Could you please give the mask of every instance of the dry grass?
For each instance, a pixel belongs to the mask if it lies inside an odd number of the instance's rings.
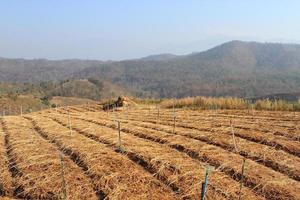
[[[253,104],[246,100],[241,98],[225,97],[213,98],[215,97],[204,97],[198,96],[200,97],[190,97],[178,99],[169,99],[162,101],[161,105],[165,108],[173,108],[171,107],[180,108],[187,107],[191,108],[210,109],[232,109],[236,110],[249,109],[254,109],[259,110],[280,111],[300,111],[300,99],[298,102],[290,103],[286,101],[280,100],[276,101],[272,101],[267,99],[263,100],[258,100]]]
[[[168,180],[166,181],[179,188],[180,198],[182,199],[187,198],[196,199],[200,196],[201,190],[200,191],[202,181],[204,176],[198,176],[203,173],[205,170],[206,163],[194,160],[185,154],[179,152],[174,149],[139,138],[132,136],[132,133],[128,134],[122,132],[122,144],[125,149],[125,154],[134,155],[141,158],[149,165],[154,168],[156,176],[163,177]],[[212,171],[210,177],[211,183],[208,192],[208,199],[223,199],[223,194],[235,200],[238,194],[239,184],[227,176],[217,171]],[[74,127],[81,132],[86,135],[97,139],[115,147],[117,147],[117,143],[116,134],[113,138],[112,133],[118,133],[114,129],[98,125],[94,123],[83,121],[84,120],[73,119]],[[249,190],[245,189],[244,192],[244,199],[258,199],[260,198]],[[57,116],[54,118],[61,122],[66,126],[68,121],[62,116]],[[121,130],[127,129],[132,126],[126,124]],[[109,125],[112,126],[116,124],[112,123]]]
[[[156,106],[132,107],[128,111],[122,110],[107,113],[100,110],[97,104],[65,108],[51,109],[21,117],[5,117],[0,127],[0,156],[4,160],[0,160],[1,180],[6,191],[3,198],[32,197],[36,199],[43,197],[51,199],[49,195],[53,194],[53,199],[61,198],[62,190],[62,184],[60,154],[64,153],[67,195],[69,199],[90,199],[97,198],[95,194],[101,192],[102,198],[111,199],[198,199],[201,191],[201,184],[204,179],[205,168],[210,166],[209,183],[206,199],[238,199],[240,184],[243,183],[242,199],[258,199],[295,200],[299,199],[300,151],[299,139],[300,117],[298,113],[286,112],[254,111],[254,115],[247,110],[205,110],[176,109],[176,127],[173,133],[173,110],[161,108],[159,120]],[[118,136],[116,119],[121,121],[121,129],[122,151],[118,150]],[[67,109],[71,113],[72,135],[69,131]],[[241,178],[241,166],[246,157],[245,175]],[[236,100],[228,101],[224,100],[222,105],[232,106]],[[232,119],[235,135],[235,140],[232,136],[230,121]],[[11,192],[18,187],[22,189],[18,195]]]
[[[3,195],[12,195],[12,180],[11,175],[9,172],[9,167],[8,169],[9,164],[5,147],[5,135],[1,126],[0,127],[0,196]]]
[[[270,147],[253,142],[237,137],[237,142],[239,150],[238,154],[228,152],[234,149],[231,136],[217,130],[217,134],[184,128],[176,128],[176,135],[172,135],[172,123],[167,123],[164,121],[160,121],[160,125],[156,124],[156,120],[148,120],[152,123],[142,123],[143,119],[147,121],[148,111],[137,112],[133,122],[131,116],[127,125],[125,116],[121,117],[125,128],[123,130],[143,138],[144,137],[154,141],[163,141],[171,146],[181,146],[186,148],[187,153],[198,154],[202,157],[206,157],[213,164],[217,167],[224,170],[224,172],[229,174],[233,171],[238,174],[241,166],[237,163],[242,163],[243,157],[237,154],[245,155],[246,157],[252,159],[247,161],[247,175],[246,180],[248,180],[250,185],[257,185],[255,189],[269,198],[276,199],[277,196],[282,199],[290,199],[294,196],[297,196],[297,190],[300,189],[300,185],[293,179],[286,177],[286,174],[292,173],[291,177],[295,178],[299,177],[299,169],[298,164],[300,161],[297,157],[281,151],[277,151]],[[88,113],[88,115],[81,116],[82,119],[89,120],[104,126],[115,127],[113,120],[110,122],[106,120],[106,116],[101,113]],[[282,170],[283,174],[273,171],[274,170]],[[284,186],[280,183],[283,181],[288,184]],[[271,163],[267,167],[263,166],[267,163]],[[98,127],[94,130],[103,129]],[[259,177],[258,173],[264,175]],[[101,131],[101,136],[105,132]],[[262,162],[255,161],[260,159]],[[276,189],[276,195],[273,194]]]
[[[60,152],[53,146],[39,136],[32,129],[31,125],[28,121],[18,117],[7,117],[4,121],[4,126],[9,142],[7,147],[10,152],[9,155],[11,166],[10,164],[15,187],[19,188],[18,192],[13,194],[20,198],[39,199],[61,199],[63,195],[62,191],[63,189],[61,171],[61,165]],[[67,198],[70,199],[98,199],[97,198],[89,181],[80,168],[73,164],[71,160],[64,156],[63,155],[64,163],[65,178],[67,185]]]
[[[70,151],[86,166],[88,172],[93,179],[93,185],[103,191],[108,199],[176,199],[171,191],[154,178],[144,171],[141,167],[137,167],[134,163],[110,149],[105,144],[101,144],[74,132],[72,136],[71,136],[68,128],[60,125],[55,122],[39,116],[34,116],[34,120],[41,131],[51,140],[61,145],[61,147]]]

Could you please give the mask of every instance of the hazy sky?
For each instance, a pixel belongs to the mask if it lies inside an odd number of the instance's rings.
[[[233,39],[282,42],[300,42],[300,0],[294,0],[0,0],[0,57],[46,58],[53,59],[76,58],[90,59],[115,60],[135,58],[153,54],[166,53],[184,54],[203,50]]]

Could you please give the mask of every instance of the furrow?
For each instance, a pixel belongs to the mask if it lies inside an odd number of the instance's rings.
[[[39,117],[29,117],[36,129],[46,138],[55,144],[65,152],[69,154],[85,166],[90,173],[93,174],[93,182],[99,187],[104,187],[103,191],[107,194],[107,199],[176,199],[174,192],[173,192],[154,178],[143,169],[114,151],[113,151],[105,145],[94,141],[79,134],[74,131],[71,134],[68,129],[43,118]]]
[[[153,130],[162,131],[172,134],[182,135],[182,136],[190,138],[216,146],[231,152],[239,154],[258,163],[266,166],[285,175],[286,175],[295,180],[300,181],[300,168],[297,166],[300,166],[300,158],[294,156],[287,153],[283,151],[268,147],[258,143],[252,142],[238,138],[235,138],[236,148],[233,142],[233,137],[228,135],[223,135],[217,132],[207,132],[192,130],[188,130],[181,128],[176,128],[174,134],[172,127],[158,124],[149,123],[141,122],[142,123],[123,120],[123,122],[128,123],[135,126],[153,129]],[[92,118],[106,119],[103,117],[99,117],[98,115]]]
[[[124,146],[124,152],[138,155],[144,158],[145,161],[155,166],[156,169],[165,168],[165,164],[169,163],[173,165],[167,169],[176,169],[175,171],[169,170],[173,173],[160,172],[160,174],[169,174],[169,181],[176,183],[182,194],[182,199],[188,198],[197,199],[197,196],[201,196],[199,190],[202,176],[199,180],[198,174],[201,174],[201,170],[204,171],[204,167],[206,164],[190,158],[184,153],[172,150],[174,148],[152,142],[140,137],[131,136],[131,134],[126,134],[122,133],[122,143]],[[93,124],[91,123],[78,124],[79,120],[73,119],[73,129],[94,140],[103,142],[115,146],[114,140],[111,136],[111,132],[115,131],[112,129],[99,126],[92,128],[88,127]],[[211,182],[210,187],[223,196],[225,196],[229,199],[237,199],[239,184],[221,172],[215,171],[211,178],[217,182]],[[260,197],[256,196],[249,190],[245,188],[243,197],[246,199],[260,199]],[[62,118],[52,118],[63,126],[67,126],[67,122]],[[223,182],[219,180],[223,178]],[[187,189],[186,186],[190,186]],[[216,198],[220,200],[220,197]]]
[[[271,135],[265,134],[260,134],[257,132],[249,133],[249,131],[246,132],[241,130],[239,131],[235,131],[235,136],[249,141],[265,145],[271,147],[272,147],[278,150],[282,150],[286,152],[295,156],[300,157],[300,145],[299,141],[287,140],[282,139],[282,136]],[[192,130],[196,130],[204,132],[210,130],[207,128],[199,127],[189,124],[181,124],[180,122],[176,124],[177,127],[184,128]],[[154,120],[140,119],[137,117],[129,117],[128,119],[132,121],[143,122],[151,123],[156,124],[158,120]],[[225,131],[225,133],[223,129],[214,129],[216,132],[217,130],[219,134],[229,135],[232,133],[229,131]],[[165,121],[159,120],[159,124],[163,125],[172,126],[173,122],[169,121]],[[123,119],[125,119],[124,116]]]
[[[8,152],[7,146],[8,146],[7,142],[7,137],[3,130],[2,125],[3,127],[2,121],[0,124],[0,197],[3,196],[12,196],[13,192],[12,191],[12,174],[10,173],[9,166],[9,160],[7,152]]]
[[[249,166],[250,170],[248,170],[247,176],[245,180],[247,184],[247,186],[256,190],[269,199],[297,199],[299,196],[296,191],[300,189],[299,182],[293,180],[281,174],[256,163],[254,161],[248,160],[247,162]],[[221,168],[223,172],[239,180],[239,168],[236,167],[236,162],[241,163],[244,158],[236,154],[231,153],[218,147],[206,144],[200,141],[190,139],[177,135],[171,136],[173,135],[169,134],[163,138],[167,140],[170,146],[178,149],[183,148],[180,146],[185,146],[186,152],[190,154],[199,154],[199,158],[207,160],[210,164],[215,166]],[[106,126],[113,128],[116,128],[115,125],[111,123],[99,122],[99,120],[88,120],[94,123],[99,123],[99,125]],[[283,181],[290,183],[293,187],[284,186],[279,183]],[[258,173],[262,174],[261,176],[257,176]],[[87,121],[86,116],[83,120]]]
[[[15,196],[27,199],[61,199],[64,195],[69,199],[102,199],[97,197],[96,194],[87,178],[82,171],[67,158],[59,155],[59,151],[53,146],[43,139],[32,129],[31,124],[21,117],[11,117],[6,119],[4,125],[8,138],[8,143],[11,147],[11,151],[10,153],[13,160],[13,175],[15,178]],[[62,175],[62,170],[64,171],[64,175]],[[64,162],[63,167],[61,162]]]

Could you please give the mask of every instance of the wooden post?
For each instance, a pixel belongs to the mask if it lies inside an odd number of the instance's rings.
[[[64,166],[64,161],[62,153],[60,154],[61,164],[61,172],[62,184],[62,188],[63,200],[67,200],[67,196],[66,183],[65,179],[64,175],[65,177]]]
[[[246,160],[244,157],[243,161],[241,173],[240,187],[239,190],[239,196],[238,200],[241,200],[242,190],[244,177],[245,164]]]
[[[235,150],[237,153],[238,151],[235,138],[234,130],[232,120],[231,118],[230,123],[232,136]]]
[[[173,107],[173,134],[175,134],[176,120],[176,114],[174,106]]]
[[[157,108],[157,123],[158,123],[160,116],[160,110],[158,106]]]
[[[173,115],[175,112],[175,99],[173,99]]]
[[[202,184],[202,185],[201,200],[205,200],[205,195],[207,190],[208,180],[208,176],[209,172],[208,168],[206,168],[205,173],[205,180]]]
[[[126,107],[126,120],[128,120],[128,105],[126,105],[125,109]]]
[[[118,121],[118,148],[121,152],[122,150],[121,136],[121,128],[120,121]]]
[[[71,122],[71,118],[70,113],[68,108],[68,123],[71,137],[72,135],[72,131]]]
[[[20,107],[20,112],[21,118],[23,115],[23,109],[21,105]]]
[[[176,116],[174,116],[173,129],[173,134],[175,134],[176,120]]]

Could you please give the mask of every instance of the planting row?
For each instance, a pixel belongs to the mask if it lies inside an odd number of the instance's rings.
[[[2,196],[12,196],[12,179],[11,174],[9,170],[9,161],[7,156],[6,141],[6,136],[3,130],[2,124],[0,121],[0,200]]]
[[[135,154],[143,158],[144,161],[155,168],[157,174],[166,178],[171,183],[178,188],[182,198],[189,198],[196,199],[200,196],[201,190],[201,184],[204,179],[205,166],[209,164],[192,158],[184,152],[180,152],[174,148],[147,140],[122,132],[121,140],[122,142],[122,147],[126,153]],[[238,199],[240,184],[228,176],[216,170],[211,173],[208,191],[208,196],[212,199],[219,199],[223,196],[229,199]],[[97,141],[100,141],[114,146],[118,145],[117,131],[113,129],[76,119],[72,119],[73,129]],[[242,195],[243,199],[260,199],[248,189],[244,188]],[[68,120],[62,116],[61,117],[55,116],[53,119],[62,125],[67,126]]]
[[[135,163],[111,149],[108,145],[94,141],[74,131],[70,132],[69,128],[63,127],[55,122],[39,116],[31,116],[27,118],[30,119],[34,125],[35,129],[45,138],[57,146],[62,150],[78,161],[85,168],[92,180],[93,186],[104,192],[106,198],[111,199],[176,199],[175,194],[168,188],[152,176],[140,166],[135,164]]]
[[[229,125],[225,127],[214,127],[212,123],[206,127],[205,124],[197,123],[189,124],[180,122],[178,119],[175,122],[176,126],[176,130],[178,130],[177,127],[190,129],[192,132],[192,129],[210,134],[213,131],[218,133],[218,135],[232,135],[231,128],[235,128],[234,133],[235,131],[235,136],[239,137],[246,140],[251,141],[258,143],[261,143],[267,146],[274,147],[277,149],[280,149],[294,155],[300,157],[300,142],[292,140],[282,136],[271,134],[273,133],[266,133],[248,130],[237,129],[234,125],[234,120],[232,127],[230,125],[230,119],[224,122]],[[149,119],[145,118],[140,115],[133,116],[129,115],[129,116],[120,115],[116,115],[117,118],[127,119],[131,121],[143,122],[147,122],[155,124],[159,124],[163,125],[174,126],[174,120],[165,120]],[[102,113],[98,113],[99,117],[106,116]],[[116,116],[111,116],[114,117]]]
[[[283,139],[300,140],[300,120],[290,121],[291,122],[281,121],[273,122],[267,119],[256,119],[254,120],[242,118],[236,118],[232,116],[220,116],[217,114],[213,114],[206,116],[201,112],[194,115],[192,115],[189,113],[176,112],[176,120],[183,126],[192,127],[196,125],[201,127],[203,129],[210,129],[215,127],[215,126],[223,128],[230,127],[229,121],[232,120],[235,127],[241,130],[248,130],[256,132],[261,135],[268,133],[271,137],[275,137],[274,139]],[[143,116],[143,120],[153,121],[157,122],[166,121],[173,122],[173,114],[168,111],[168,113],[164,115],[160,112],[159,116],[157,111],[157,113],[147,114],[147,112],[136,111],[132,111],[128,114],[131,118],[135,118],[139,116]],[[123,116],[126,116],[128,113],[122,112],[119,113]],[[277,136],[282,136],[280,137],[276,137]]]
[[[277,150],[273,148],[268,146],[243,139],[244,138],[234,137],[238,134],[234,131],[233,135],[222,133],[221,131],[215,132],[200,131],[193,129],[189,129],[178,127],[175,128],[175,133],[172,126],[150,123],[146,122],[142,122],[135,120],[122,120],[123,123],[128,123],[136,127],[141,127],[148,128],[159,131],[165,131],[165,132],[184,136],[190,138],[196,139],[206,143],[218,146],[222,148],[241,155],[263,164],[292,178],[299,181],[300,179],[300,158],[285,152],[281,150]],[[101,119],[106,120],[106,117],[100,114],[94,113],[87,113],[83,116],[89,117],[92,119]]]
[[[238,163],[242,163],[243,157],[239,155],[229,152],[225,149],[217,146],[210,145],[205,142],[198,140],[177,135],[172,135],[171,130],[165,131],[149,131],[149,126],[148,129],[141,129],[138,133],[143,135],[144,138],[150,137],[152,133],[156,136],[151,140],[156,141],[166,141],[166,137],[168,139],[167,141],[171,147],[181,147],[188,150],[193,150],[189,152],[195,152],[205,158],[218,167],[221,167],[223,171],[229,174],[232,171],[238,173],[240,169]],[[259,164],[253,161],[249,160],[248,163],[250,167],[247,176],[248,186],[254,188],[262,194],[264,194],[269,197],[275,198],[288,199],[297,199],[297,192],[296,192],[299,188],[299,183],[281,174]],[[115,128],[115,124],[112,122],[103,120],[99,120],[96,118],[88,118],[85,115],[83,120],[88,121],[99,124],[103,126],[107,126]],[[280,184],[281,181],[287,182],[295,188],[286,187]],[[127,131],[131,132],[135,132],[138,126],[134,125]],[[129,127],[130,123],[124,126]],[[174,145],[174,140],[178,142]],[[276,195],[274,196],[274,190],[276,191]],[[155,135],[160,134],[162,135]]]
[[[14,196],[19,198],[30,199],[60,199],[64,198],[73,199],[97,199],[97,197],[90,182],[80,168],[74,164],[71,160],[64,156],[53,146],[39,136],[32,128],[29,122],[20,117],[8,117],[3,120],[4,131],[6,135],[6,146],[8,150],[9,162],[10,170],[13,176]]]

